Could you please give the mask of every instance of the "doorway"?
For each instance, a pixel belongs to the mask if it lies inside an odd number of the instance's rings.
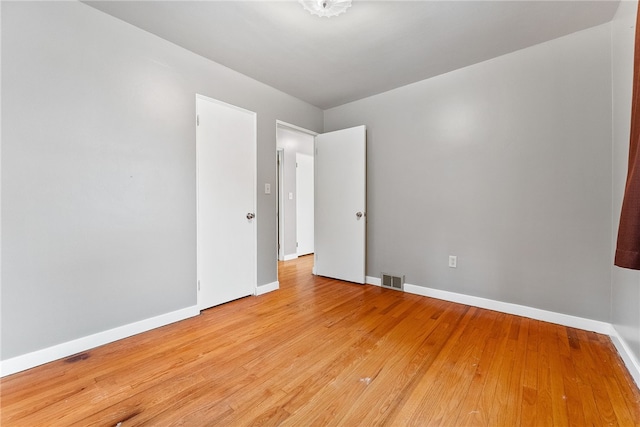
[[[277,139],[278,178],[277,183],[277,212],[278,260],[283,261],[291,260],[303,255],[314,253],[314,209],[313,205],[314,197],[313,169],[314,157],[314,138],[316,133],[278,120],[276,125]]]

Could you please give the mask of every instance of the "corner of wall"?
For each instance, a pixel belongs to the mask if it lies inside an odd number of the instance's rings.
[[[622,336],[618,332],[614,324],[613,326],[612,324],[610,336],[613,343],[633,379],[638,387],[640,387],[640,362],[633,353],[630,347]]]
[[[84,337],[18,356],[0,361],[0,378],[19,372],[82,352],[147,331],[199,315],[200,311],[197,306],[192,306],[139,321]]]

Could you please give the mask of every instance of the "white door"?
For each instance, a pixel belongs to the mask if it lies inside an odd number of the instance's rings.
[[[296,191],[297,195],[296,202],[297,256],[309,255],[314,252],[314,161],[313,156],[296,153]]]
[[[358,283],[365,283],[365,258],[366,220],[365,216],[366,198],[366,126],[359,126],[316,136],[315,175],[315,274]]]
[[[197,253],[198,305],[201,310],[255,293],[256,285],[256,221],[255,217],[256,179],[256,114],[215,100],[198,95],[196,99],[197,121],[196,141],[197,161]]]

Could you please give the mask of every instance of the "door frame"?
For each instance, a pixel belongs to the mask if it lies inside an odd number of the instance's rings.
[[[276,214],[277,236],[277,261],[284,261],[284,226],[285,218],[283,189],[284,181],[284,149],[276,147],[276,160],[277,158],[276,171],[277,176],[276,191],[277,198],[276,205]]]
[[[195,161],[196,173],[196,185],[195,189],[196,193],[196,284],[197,308],[201,311],[200,284],[201,263],[200,258],[202,254],[201,248],[200,235],[201,220],[200,213],[199,188],[200,187],[198,162],[200,157],[200,149],[197,136],[197,127],[199,121],[197,103],[198,99],[214,103],[246,113],[253,116],[253,123],[254,141],[252,146],[254,154],[253,175],[253,190],[252,198],[254,215],[253,222],[252,242],[253,248],[251,273],[253,286],[253,295],[257,295],[258,288],[257,277],[257,236],[258,224],[257,201],[257,130],[257,113],[213,98],[196,93],[195,98],[195,116],[194,124],[196,128],[196,139],[195,143],[196,151]]]
[[[277,258],[280,262],[285,260],[284,253],[285,229],[284,231],[284,215],[285,193],[280,186],[284,184],[284,149],[278,148],[276,140],[276,153],[281,152],[282,156],[280,165],[282,176],[277,176],[277,181],[278,187],[276,191],[279,199],[276,202],[276,217],[279,209],[280,218],[275,220],[280,222],[276,224],[278,232],[277,240],[281,241],[281,248],[277,251],[278,255]],[[283,128],[295,131],[313,136],[315,138],[319,133],[304,128],[281,120],[276,120],[275,130],[277,139],[277,132],[278,128]],[[278,173],[278,166],[277,162],[278,157],[276,155],[276,173]],[[315,151],[315,140],[314,142],[314,153]]]

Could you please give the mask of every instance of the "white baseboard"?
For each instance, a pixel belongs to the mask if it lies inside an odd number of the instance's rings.
[[[381,286],[381,279],[376,277],[368,276],[366,276],[365,281],[366,284],[377,286]]]
[[[405,283],[404,288],[405,292],[463,304],[516,315],[566,326],[595,332],[609,335],[612,326],[608,323],[550,311],[504,302],[436,289],[423,287]]]
[[[613,325],[608,323],[549,311],[530,307],[445,291],[413,285],[405,283],[405,291],[409,293],[445,300],[497,311],[531,318],[570,327],[596,332],[610,336],[613,343],[627,368],[637,385],[640,386],[640,361],[636,358],[626,342],[619,334]],[[374,284],[376,278],[367,278],[367,283]]]
[[[298,257],[298,255],[296,254],[289,254],[284,256],[284,261],[288,261],[290,260],[297,259]]]
[[[636,358],[626,342],[619,334],[612,324],[610,336],[613,343],[634,380],[636,384],[640,387],[640,361]]]
[[[611,334],[612,327],[610,323],[539,309],[516,304],[499,301],[447,291],[404,283],[404,291],[408,293],[444,300],[516,315],[544,321],[548,322],[609,335]],[[366,283],[371,285],[380,286],[380,278],[366,276]]]
[[[118,327],[74,340],[12,358],[0,361],[0,378],[9,375],[22,371],[56,360],[125,338],[198,315],[200,311],[196,305]]]
[[[626,342],[619,334],[613,325],[609,323],[530,307],[462,294],[404,283],[404,291],[408,293],[444,300],[482,308],[530,318],[534,319],[604,334],[609,336],[634,380],[640,387],[640,361],[636,358]],[[366,276],[366,283],[375,286],[380,286],[380,278]]]
[[[640,387],[640,363],[624,340],[618,333],[613,325],[609,323],[530,307],[462,294],[404,283],[404,291],[408,293],[444,300],[482,308],[530,318],[534,319],[604,334],[609,336],[634,380]],[[380,286],[380,278],[366,276],[366,283],[371,285]]]
[[[276,281],[271,283],[263,285],[257,286],[255,295],[257,296],[270,292],[274,291],[279,289],[279,281]]]

